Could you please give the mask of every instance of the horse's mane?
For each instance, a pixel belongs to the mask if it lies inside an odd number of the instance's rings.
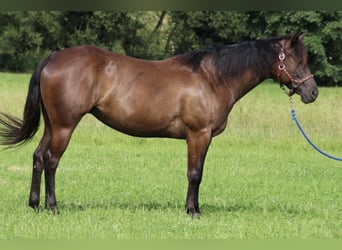
[[[194,51],[177,56],[177,59],[179,63],[188,67],[193,71],[197,72],[200,67],[202,60],[207,57],[211,57],[211,59],[217,74],[223,80],[228,81],[233,78],[242,76],[245,73],[246,69],[252,70],[257,75],[262,76],[269,73],[270,69],[276,60],[276,54],[279,53],[280,45],[280,40],[285,39],[291,39],[292,36],[284,36],[282,37],[277,37],[240,43],[231,45],[219,46],[211,46],[200,50]],[[306,61],[306,49],[301,41],[295,48],[295,54]]]

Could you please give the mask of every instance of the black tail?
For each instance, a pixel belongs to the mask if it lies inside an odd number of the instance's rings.
[[[50,61],[51,55],[41,61],[37,68],[35,70],[31,77],[29,86],[28,93],[24,109],[23,120],[7,114],[0,112],[0,145],[13,146],[20,146],[30,141],[38,130],[40,122],[41,104],[40,81],[40,76],[43,69],[47,64]]]

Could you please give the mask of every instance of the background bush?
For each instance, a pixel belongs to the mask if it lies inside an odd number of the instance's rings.
[[[308,48],[310,65],[318,83],[322,86],[342,86],[341,80],[342,60],[342,39],[341,35],[342,27],[342,12],[312,11],[251,11],[247,12],[227,11],[194,11],[190,12],[174,11],[130,11],[122,12],[88,11],[77,12],[69,11],[14,11],[10,12],[0,12],[0,71],[31,72],[35,67],[39,60],[53,51],[81,44],[93,44],[114,51],[137,57],[149,59],[161,59],[214,44],[229,44],[243,41],[293,33],[299,30],[306,32],[305,42]]]

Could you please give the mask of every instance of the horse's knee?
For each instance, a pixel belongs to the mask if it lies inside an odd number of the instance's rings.
[[[202,177],[202,170],[198,168],[193,168],[195,169],[190,170],[187,175],[188,177],[189,184],[194,185],[199,185],[201,183]]]
[[[58,161],[59,157],[52,154],[50,150],[46,150],[48,151],[44,154],[44,161],[47,169],[50,170],[56,170],[58,163]]]
[[[34,170],[39,172],[43,171],[44,167],[44,158],[42,154],[39,150],[38,150],[34,152],[33,157],[33,168]]]

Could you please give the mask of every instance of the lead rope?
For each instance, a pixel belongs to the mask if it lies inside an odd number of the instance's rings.
[[[316,151],[325,156],[331,159],[338,161],[342,161],[342,158],[336,157],[329,154],[323,151],[315,145],[312,141],[306,134],[300,124],[296,116],[292,96],[289,95],[291,107],[291,114],[292,120],[293,120],[300,131],[301,133],[307,141]],[[285,94],[287,94],[285,88],[282,88]]]

